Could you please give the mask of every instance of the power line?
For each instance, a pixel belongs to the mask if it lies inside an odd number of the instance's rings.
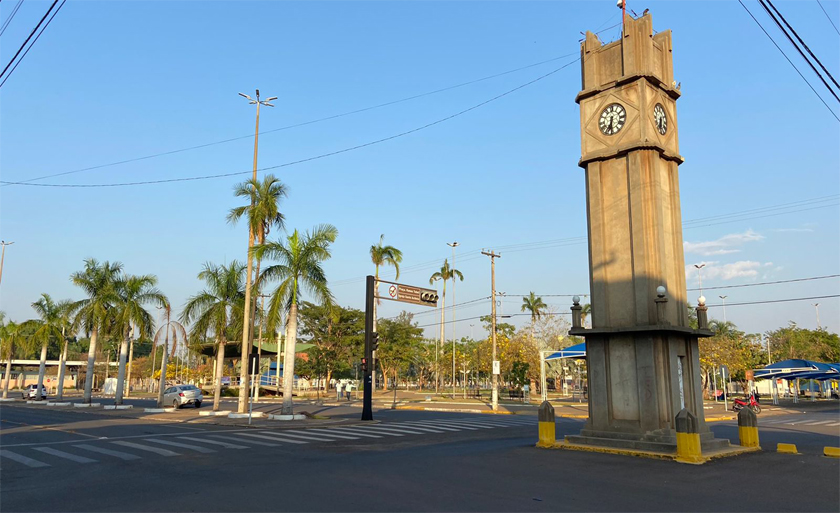
[[[577,53],[571,53],[491,75],[450,86],[387,102],[342,113],[319,118],[274,129],[261,131],[259,135],[283,131],[356,114],[448,91],[506,75],[577,55]],[[255,134],[250,134],[178,149],[107,163],[64,172],[56,173],[19,181],[21,183],[27,183],[40,180],[125,164],[204,148],[236,141],[253,138]],[[12,183],[4,183],[0,186],[13,185]]]
[[[767,0],[757,0],[800,55],[823,83],[830,93],[840,103],[840,97],[832,90],[830,86],[811,61],[793,39],[791,33],[797,38],[802,46],[810,53],[812,57],[822,68],[828,74],[821,62],[810,51],[807,46],[784,19],[775,7]],[[773,12],[767,7],[768,3],[778,15],[780,19],[777,19]],[[837,87],[837,84],[833,77],[829,73],[829,76]],[[790,34],[785,28],[786,25],[790,31]],[[785,26],[778,20],[784,21]]]
[[[760,286],[799,282],[818,280],[840,277],[840,274],[835,274],[829,275],[815,277],[803,278],[756,283],[723,286],[711,287],[704,287],[703,290],[715,290],[737,288]],[[687,291],[699,291],[699,288],[693,288],[691,289],[687,289]]]
[[[782,54],[789,63],[796,71],[799,75],[830,112],[835,119],[840,123],[840,118],[828,105],[815,89],[788,57],[775,41],[764,28],[761,24],[749,10],[743,2],[742,0],[738,0],[740,5],[746,10],[748,14]]]
[[[836,294],[832,295],[818,296],[798,298],[791,298],[775,300],[766,300],[749,302],[731,303],[726,303],[725,305],[727,308],[731,306],[753,305],[760,304],[766,304],[801,301],[821,299],[834,298],[840,297],[840,294]],[[706,307],[720,307],[724,306],[721,302],[721,304],[707,304]]]
[[[564,69],[580,59],[576,59],[567,64],[507,91],[456,113],[416,128],[370,142],[304,159],[259,169],[260,172],[291,166],[363,148],[405,136],[442,123],[472,111],[544,79]],[[181,178],[107,184],[51,184],[18,182],[0,181],[1,184],[34,186],[38,187],[83,188],[118,187],[156,184],[210,179],[234,176],[253,172],[251,171],[237,172]]]
[[[44,27],[38,34],[20,58],[15,64],[6,76],[0,83],[1,88],[6,82],[34,45],[47,28],[66,2],[66,0],[62,0],[62,3],[58,7],[44,26]]]
[[[819,6],[824,13],[826,17],[831,24],[832,26],[838,34],[839,35],[840,35],[840,31],[828,14],[824,8],[820,0],[816,0]]]
[[[6,73],[12,64],[17,59],[20,54],[24,49],[30,40],[43,23],[58,2],[58,0],[54,0],[47,11],[26,39],[0,74],[0,78],[1,77],[6,74]]]
[[[0,36],[2,36],[6,29],[17,12],[22,4],[24,0],[19,0],[15,6],[10,14],[5,21],[0,29]]]

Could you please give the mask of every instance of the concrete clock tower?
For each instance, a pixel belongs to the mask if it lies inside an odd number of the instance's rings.
[[[676,102],[681,95],[673,80],[671,31],[653,33],[650,14],[636,19],[626,16],[621,40],[604,45],[589,31],[581,45],[582,89],[575,99],[580,106],[582,156],[579,163],[586,175],[592,329],[573,328],[571,334],[586,337],[590,419],[579,436],[568,436],[566,442],[671,452],[676,448],[675,417],[683,407],[696,417],[703,448],[712,448],[726,442],[714,439],[704,420],[698,353],[698,337],[711,335],[708,331],[690,329],[688,319],[678,169],[683,160],[679,153]]]

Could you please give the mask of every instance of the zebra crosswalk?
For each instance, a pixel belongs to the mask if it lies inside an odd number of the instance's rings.
[[[124,437],[120,439],[73,441],[39,445],[19,445],[0,448],[0,462],[9,462],[4,471],[17,467],[24,468],[47,468],[68,463],[88,465],[118,460],[131,461],[157,457],[171,458],[187,455],[211,455],[227,450],[244,450],[268,447],[296,447],[310,444],[339,443],[370,444],[389,438],[432,436],[459,432],[472,433],[495,429],[522,427],[536,427],[536,418],[525,417],[495,418],[483,419],[465,418],[401,421],[345,426],[276,430],[254,429],[234,431],[219,431]]]
[[[835,427],[840,426],[840,417],[834,416],[829,416],[832,418],[826,418],[828,415],[817,415],[797,416],[786,415],[775,418],[771,417],[766,419],[759,419],[759,427],[767,425],[786,426],[812,426]]]

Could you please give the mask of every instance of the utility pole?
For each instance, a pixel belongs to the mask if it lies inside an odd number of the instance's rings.
[[[251,324],[253,317],[251,313],[252,300],[251,295],[253,264],[251,253],[256,235],[249,222],[249,241],[247,257],[246,285],[243,322],[242,354],[241,363],[248,362],[248,357],[251,353],[252,337],[253,330]],[[261,105],[273,107],[269,102],[278,98],[272,97],[261,101],[258,88],[255,99],[243,93],[237,93],[248,100],[250,105],[257,105],[255,139],[252,180],[256,183],[257,177],[258,138],[259,132],[259,114]],[[240,383],[238,407],[238,413],[244,413],[248,402],[249,380],[248,369],[246,365],[241,365],[240,374]],[[253,196],[250,207],[254,207]]]
[[[722,299],[723,305],[723,309],[724,323],[727,323],[726,309],[726,305],[725,301],[728,296],[726,295],[720,295],[719,298]]]
[[[818,306],[819,308],[819,303],[816,303],[812,305],[815,307],[816,317],[817,322],[818,330],[821,330],[821,325],[819,317],[819,311]]]
[[[491,324],[492,356],[492,410],[498,410],[498,370],[499,365],[497,361],[496,330],[496,312],[495,269],[495,258],[502,256],[493,252],[481,251],[482,254],[490,257],[491,261],[491,287],[492,291],[491,298]]]
[[[8,246],[14,244],[14,242],[10,242],[0,241],[0,245],[2,245],[2,254],[0,254],[0,281],[2,278],[2,274],[3,264],[6,246]]]
[[[452,324],[453,322],[452,333],[453,338],[452,347],[452,397],[455,398],[456,389],[455,378],[456,367],[455,356],[456,333],[455,320],[456,316],[455,309],[455,288],[456,276],[454,272],[455,270],[455,248],[460,244],[456,241],[446,244],[452,248],[452,268],[453,272],[452,277],[453,282],[452,295]]]

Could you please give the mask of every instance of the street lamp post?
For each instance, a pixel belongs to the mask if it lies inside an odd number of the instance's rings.
[[[452,397],[455,398],[456,388],[456,379],[455,375],[456,371],[455,350],[456,338],[456,329],[455,320],[456,316],[455,309],[455,287],[456,277],[453,271],[452,280],[453,280],[452,291],[452,321],[453,325],[452,330],[452,335],[453,339],[452,346]],[[452,248],[452,269],[455,270],[455,248],[460,245],[456,240],[453,243],[445,243]]]
[[[2,246],[2,254],[0,254],[0,281],[2,280],[2,276],[3,264],[6,246],[8,246],[14,244],[14,242],[10,242],[0,241],[0,245]]]
[[[721,295],[718,297],[722,300],[723,304],[723,309],[724,323],[728,322],[727,321],[726,310],[726,305],[725,301],[728,296],[726,295]],[[702,295],[702,291],[701,289],[701,293]]]
[[[694,264],[694,266],[698,271],[698,278],[699,282],[700,296],[704,295],[703,294],[702,289],[702,273],[701,269],[705,267],[707,265],[704,263],[700,264]]]
[[[815,307],[816,317],[817,324],[818,330],[821,330],[821,325],[819,315],[819,303],[816,303],[812,305]]]

